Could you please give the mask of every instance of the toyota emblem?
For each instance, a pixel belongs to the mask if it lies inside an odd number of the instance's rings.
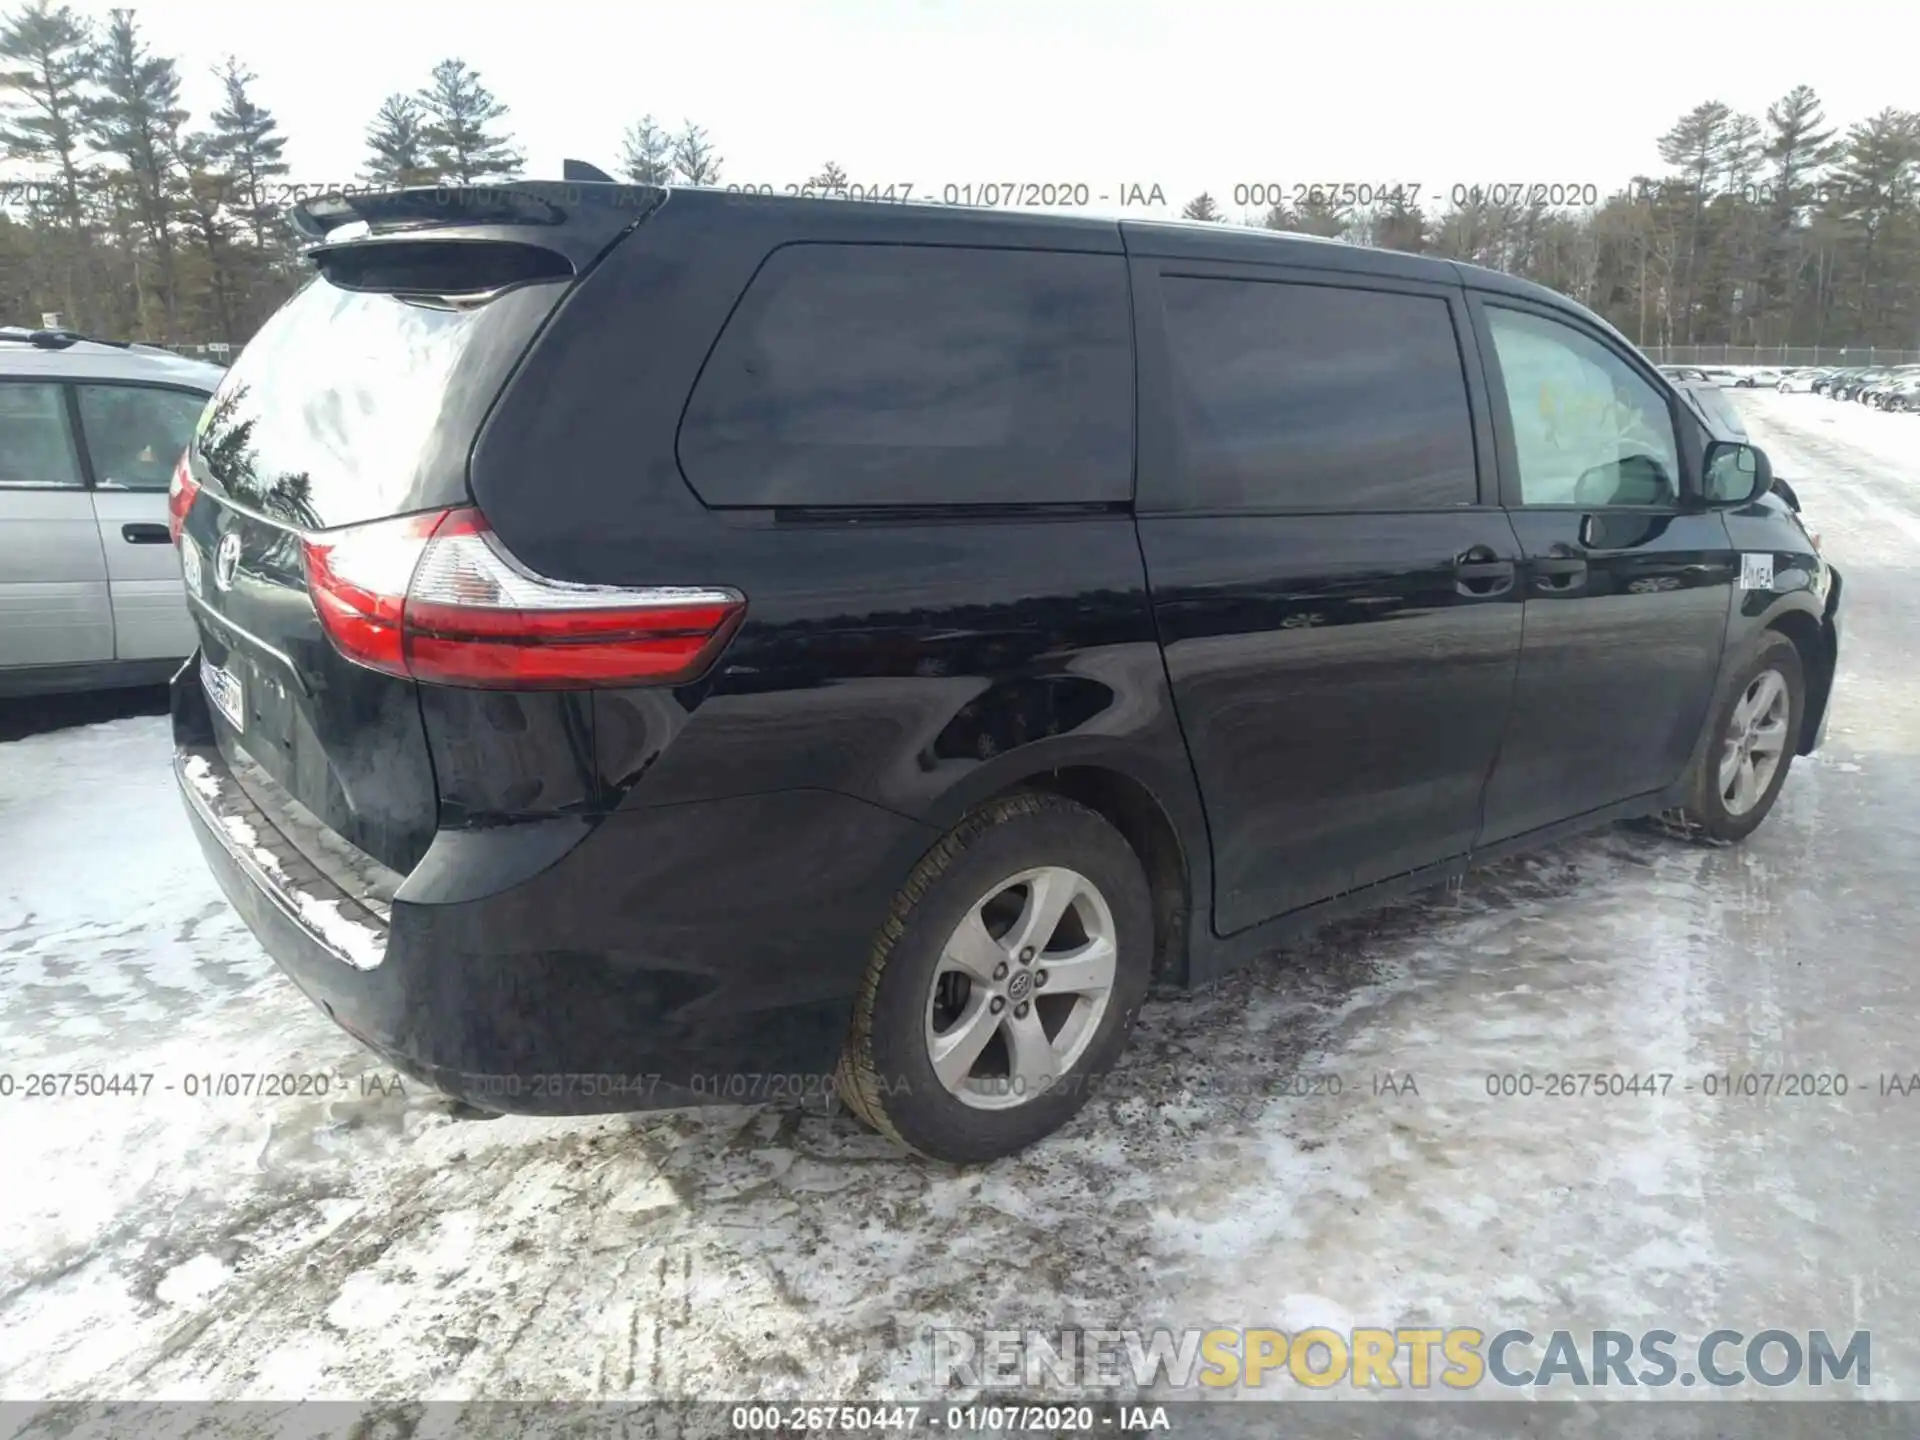
[[[216,551],[213,572],[216,587],[223,592],[231,589],[240,557],[241,541],[237,532],[229,532],[220,541]]]

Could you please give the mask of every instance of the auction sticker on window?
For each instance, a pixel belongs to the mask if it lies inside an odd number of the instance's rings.
[[[1769,553],[1754,553],[1742,552],[1740,588],[1744,590],[1770,590],[1773,586],[1773,555]]]

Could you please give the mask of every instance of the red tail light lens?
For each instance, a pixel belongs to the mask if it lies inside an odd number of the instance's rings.
[[[701,674],[736,631],[746,600],[733,590],[713,588],[587,586],[549,580],[527,571],[505,551],[478,510],[465,509],[401,517],[317,536],[305,542],[309,588],[327,635],[341,652],[361,665],[409,678],[464,688],[568,689],[629,684],[683,683]]]
[[[179,545],[186,517],[200,489],[198,483],[193,479],[187,451],[183,449],[170,478],[168,497],[170,536],[175,547]]]

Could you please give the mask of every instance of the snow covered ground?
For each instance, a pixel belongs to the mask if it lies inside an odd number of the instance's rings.
[[[1201,994],[1149,1005],[1124,1075],[1063,1135],[1014,1160],[964,1173],[906,1158],[846,1118],[744,1109],[592,1120],[468,1119],[369,1059],[283,981],[215,891],[172,792],[165,718],[141,714],[0,743],[0,1069],[16,1087],[0,1104],[0,1399],[119,1397],[298,1399],[921,1396],[931,1392],[929,1327],[1474,1325],[1484,1329],[1871,1330],[1876,1393],[1920,1399],[1920,1097],[1880,1096],[1876,1077],[1920,1070],[1915,936],[1920,927],[1920,421],[1802,396],[1740,391],[1736,402],[1847,576],[1848,628],[1828,750],[1796,766],[1774,819],[1743,849],[1708,851],[1621,830],[1555,848],[1322,937]],[[1666,1097],[1492,1098],[1489,1071],[1673,1072]],[[1843,1072],[1854,1084],[1844,1099],[1708,1099],[1704,1075],[1746,1071]],[[269,1099],[188,1094],[204,1073],[337,1072],[346,1094]],[[48,1071],[154,1075],[146,1095],[23,1099],[28,1074]],[[1340,1076],[1341,1094],[1295,1094],[1314,1076]],[[1388,1071],[1418,1093],[1375,1094]]]

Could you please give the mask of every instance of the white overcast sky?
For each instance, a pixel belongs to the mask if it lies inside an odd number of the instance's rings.
[[[1799,0],[1481,3],[1209,3],[1205,0],[705,0],[610,5],[574,0],[535,5],[494,0],[148,0],[134,6],[153,48],[179,59],[188,103],[202,121],[217,97],[210,67],[231,52],[258,73],[257,97],[282,120],[295,180],[350,182],[362,164],[364,127],[385,94],[420,87],[435,61],[456,54],[506,103],[531,176],[557,177],[563,156],[615,169],[623,127],[647,111],[675,128],[686,117],[705,125],[725,163],[725,181],[799,182],[832,157],[858,182],[911,182],[919,193],[969,181],[1086,181],[1094,195],[1158,183],[1175,207],[1205,188],[1230,212],[1236,182],[1409,181],[1433,197],[1456,183],[1538,181],[1615,186],[1658,167],[1653,139],[1683,111],[1711,97],[1756,114],[1798,82],[1814,86],[1834,121],[1851,122],[1888,105],[1920,106],[1913,1],[1810,8]],[[77,0],[74,8],[105,18],[108,0]]]

